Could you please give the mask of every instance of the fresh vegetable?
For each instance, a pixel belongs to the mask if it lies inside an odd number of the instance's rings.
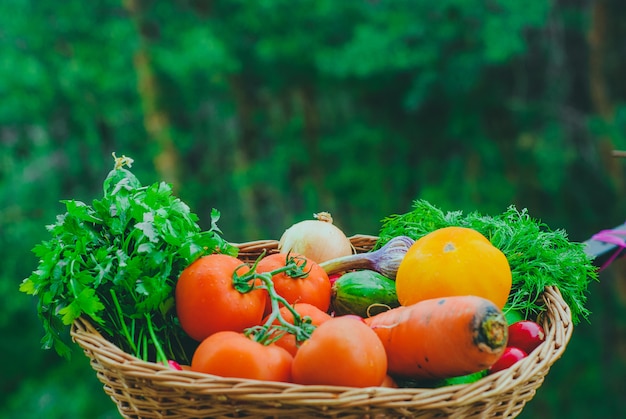
[[[354,314],[364,317],[372,316],[388,309],[399,306],[399,304],[396,293],[396,285],[394,281],[386,277],[375,271],[369,270],[360,270],[346,273],[334,282],[332,286],[331,299],[331,307],[336,315]]]
[[[545,340],[545,334],[541,325],[533,321],[527,320],[521,320],[509,325],[508,330],[508,338],[507,347],[498,361],[487,370],[491,374],[510,367],[518,361],[526,357]]]
[[[252,282],[238,284],[233,278],[235,274],[240,277],[251,269],[239,259],[230,255],[218,254],[212,254],[200,258],[183,270],[176,285],[175,292],[176,310],[182,328],[190,337],[197,341],[201,341],[210,335],[219,331],[231,331],[242,332],[248,328],[259,324],[263,318],[266,301],[266,293],[261,288],[251,289],[256,284]]]
[[[292,355],[289,351],[275,343],[286,337],[291,337],[294,348],[310,338],[316,327],[311,317],[302,315],[281,296],[275,290],[272,277],[286,271],[291,271],[295,274],[302,274],[303,264],[299,264],[292,258],[286,264],[268,272],[257,272],[258,263],[264,255],[261,255],[251,268],[236,258],[220,259],[204,257],[198,262],[207,261],[207,265],[197,273],[190,271],[190,277],[204,279],[189,289],[208,291],[204,302],[207,308],[217,319],[206,317],[202,322],[234,323],[240,327],[241,299],[235,296],[237,292],[242,298],[258,292],[263,298],[261,302],[253,301],[254,312],[265,310],[264,298],[269,298],[271,302],[270,314],[258,324],[247,328],[242,333],[232,330],[215,331],[205,338],[195,350],[191,369],[217,375],[278,381],[290,381]],[[226,307],[229,298],[233,299],[235,307]],[[221,293],[228,294],[227,298],[211,295]],[[212,303],[211,298],[216,299],[217,305]],[[316,319],[322,316],[316,313]],[[210,285],[213,281],[218,285]],[[194,281],[187,283],[193,285]]]
[[[482,297],[490,300],[502,309],[508,298],[512,282],[511,271],[505,255],[488,241],[486,237],[471,228],[453,226],[438,229],[423,236],[410,247],[399,267],[396,279],[396,288],[398,299],[402,305],[409,305],[423,300],[458,295],[473,295]]]
[[[376,333],[384,345],[388,361],[388,371],[392,376],[407,377],[418,379],[441,379],[469,374],[486,369],[496,362],[505,349],[507,341],[507,324],[501,310],[491,301],[478,296],[450,296],[452,297],[426,300],[411,305],[394,308],[364,320]]]
[[[69,357],[70,351],[62,332],[79,317],[86,315],[106,338],[121,349],[142,359],[167,363],[168,359],[186,361],[187,355],[184,345],[186,338],[176,321],[172,291],[178,275],[189,264],[204,254],[216,253],[237,254],[237,249],[221,238],[216,224],[220,213],[213,209],[210,231],[202,231],[197,223],[198,218],[185,203],[173,196],[171,186],[163,182],[145,186],[124,166],[131,167],[132,159],[124,156],[117,159],[114,154],[115,166],[104,181],[102,198],[94,200],[91,205],[75,200],[64,200],[66,212],[58,216],[55,223],[47,227],[52,237],[32,249],[39,260],[37,268],[20,286],[20,291],[37,296],[37,308],[45,333],[42,343],[44,348],[54,347],[59,354]]]
[[[168,362],[167,362],[170,368],[171,368],[178,371],[182,371],[183,369],[183,367],[177,362],[173,360],[168,360]]]
[[[309,303],[324,311],[329,310],[331,294],[331,285],[327,274],[317,263],[303,255],[292,253],[276,253],[263,257],[258,263],[255,270],[259,273],[270,272],[285,267],[292,261],[298,268],[281,271],[272,277],[273,284],[276,292],[290,304],[299,303]],[[271,300],[267,298],[265,313],[269,313],[271,309]]]
[[[334,273],[336,274],[330,274],[328,275],[331,286],[333,285],[336,280],[340,278],[342,275],[338,273]]]
[[[264,318],[262,324],[251,327],[245,330],[245,334],[256,341],[267,345],[281,339],[282,335],[291,335],[295,340],[296,347],[309,338],[315,328],[312,317],[302,315],[280,295],[276,291],[271,277],[282,272],[291,271],[296,275],[298,270],[302,270],[305,266],[290,259],[287,264],[269,272],[260,273],[256,271],[257,265],[263,256],[262,254],[248,272],[240,276],[234,273],[233,280],[239,290],[243,292],[260,289],[265,291],[271,305],[270,313]],[[248,286],[254,282],[253,288]]]
[[[334,259],[321,263],[322,266],[328,274],[341,273],[353,270],[358,270],[362,269],[373,270],[380,273],[388,278],[392,279],[396,278],[397,271],[408,250],[415,241],[408,236],[399,236],[393,238],[386,243],[383,247],[373,251],[355,254]]]
[[[389,388],[398,388],[399,386],[394,379],[394,378],[388,375],[387,374],[380,385],[380,387]]]
[[[316,327],[328,320],[332,318],[329,314],[313,305],[306,303],[297,303],[293,305],[293,310],[295,310],[305,322],[310,322],[311,325]],[[272,343],[287,350],[290,354],[295,355],[301,343],[296,341],[296,336],[291,333],[281,333],[279,338]],[[280,314],[284,320],[291,324],[294,324],[294,317],[291,309],[284,306],[280,308]],[[278,319],[276,319],[273,324],[278,326],[280,323]]]
[[[518,321],[524,320],[522,313],[517,310],[513,310],[509,308],[504,313],[508,324],[510,325]]]
[[[343,231],[333,224],[333,220],[331,216],[328,212],[314,213],[314,220],[305,220],[297,223],[288,228],[282,235],[279,241],[278,250],[284,253],[295,253],[303,255],[318,263],[352,254],[353,250],[352,244]]]
[[[292,375],[294,383],[305,384],[333,385],[357,387],[379,386],[384,382],[387,369],[387,361],[384,347],[374,332],[358,316],[342,316],[333,318],[323,323],[314,330],[310,338],[303,343],[296,353],[292,366]]]
[[[517,310],[527,319],[535,318],[546,309],[541,296],[546,286],[557,286],[571,310],[574,325],[590,314],[586,306],[588,285],[592,281],[598,279],[598,272],[592,261],[592,257],[585,253],[584,244],[569,241],[565,230],[553,230],[544,224],[530,217],[526,209],[518,210],[513,205],[500,215],[488,216],[475,212],[465,214],[460,211],[446,213],[424,200],[414,201],[412,210],[406,214],[390,216],[383,220],[376,247],[380,247],[396,236],[407,235],[415,240],[437,229],[450,226],[460,226],[474,229],[481,233],[506,255],[512,272],[512,287],[505,310]]]
[[[522,349],[525,353],[529,354],[545,340],[545,333],[543,327],[534,321],[526,320],[513,323],[509,326],[508,331],[509,334],[508,345]]]
[[[483,378],[489,374],[489,369],[484,369],[473,373],[458,376],[436,379],[399,377],[394,377],[398,386],[402,388],[439,388],[462,384],[471,384]]]
[[[526,357],[527,353],[521,349],[516,347],[508,346],[504,351],[501,357],[488,369],[488,373],[491,374],[506,369],[510,367],[520,360]]]
[[[477,372],[465,375],[454,377],[446,378],[439,381],[436,385],[436,387],[444,387],[453,385],[464,384],[469,384],[475,382],[488,375],[488,370],[485,369]]]
[[[275,345],[265,345],[249,338],[242,333],[230,331],[222,331],[211,335],[202,341],[195,351],[192,359],[191,370],[226,377],[287,382],[291,382],[291,369],[293,358],[286,350]]]

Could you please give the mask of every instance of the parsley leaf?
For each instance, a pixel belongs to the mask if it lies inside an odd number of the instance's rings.
[[[38,314],[44,327],[43,348],[55,348],[59,355],[68,356],[70,352],[63,333],[78,317],[87,316],[101,333],[120,348],[144,360],[164,362],[171,359],[188,362],[183,343],[185,336],[176,318],[173,301],[173,291],[178,276],[186,266],[202,255],[218,252],[237,256],[237,249],[222,238],[216,224],[220,211],[213,210],[210,230],[202,231],[197,223],[198,218],[183,201],[173,196],[171,185],[162,182],[144,187],[134,175],[116,158],[116,165],[103,182],[103,196],[89,204],[76,200],[64,200],[66,212],[57,216],[55,223],[46,227],[52,238],[34,246],[33,252],[39,259],[37,268],[20,285],[20,291],[37,297]]]

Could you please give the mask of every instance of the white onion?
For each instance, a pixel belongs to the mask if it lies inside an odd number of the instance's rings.
[[[327,212],[322,212],[314,215],[315,220],[305,220],[297,223],[288,228],[283,234],[280,239],[278,247],[279,251],[286,253],[291,252],[303,255],[317,263],[321,263],[336,258],[353,254],[353,246],[343,231],[333,224],[332,216]]]

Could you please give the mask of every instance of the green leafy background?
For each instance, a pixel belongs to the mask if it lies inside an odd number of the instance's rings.
[[[321,210],[329,211],[346,234],[378,234],[382,218],[409,210],[414,199],[424,199],[443,209],[498,214],[513,204],[554,228],[565,228],[573,241],[583,241],[600,230],[621,224],[626,217],[626,181],[624,160],[610,156],[612,150],[626,149],[625,4],[620,0],[497,1],[459,0],[347,0],[230,0],[161,2],[146,0],[63,1],[5,0],[0,3],[0,302],[0,351],[5,362],[0,373],[0,418],[111,418],[120,417],[78,349],[70,363],[39,347],[42,333],[33,298],[18,292],[19,283],[37,266],[32,247],[48,237],[45,227],[63,210],[62,199],[89,201],[98,197],[115,152],[135,158],[133,170],[143,184],[166,180],[209,229],[211,208],[220,209],[223,236],[234,243],[279,236],[286,227]],[[612,418],[626,415],[621,391],[626,367],[626,273],[623,262],[616,262],[591,285],[588,303],[591,317],[576,328],[570,344],[521,418]]]

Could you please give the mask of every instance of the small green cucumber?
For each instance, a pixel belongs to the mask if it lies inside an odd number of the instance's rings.
[[[479,380],[484,377],[488,375],[488,370],[482,370],[477,372],[462,376],[446,378],[441,380],[437,383],[437,387],[443,387],[452,385],[463,384],[470,384]]]
[[[373,270],[358,270],[346,273],[336,280],[332,287],[331,302],[331,306],[336,315],[354,314],[364,317],[368,317],[398,306],[399,304],[396,293],[396,289],[394,281]]]

